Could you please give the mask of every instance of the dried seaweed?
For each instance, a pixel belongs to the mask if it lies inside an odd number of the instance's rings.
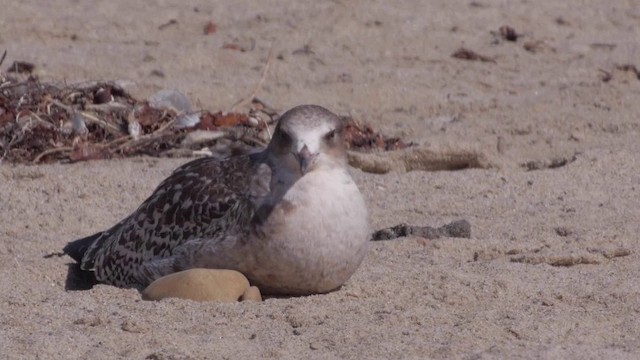
[[[395,137],[388,137],[376,132],[368,125],[361,125],[352,118],[348,117],[342,117],[346,124],[346,142],[349,149],[364,151],[371,150],[381,150],[386,151],[403,149],[413,145],[412,143],[405,143],[402,139]]]
[[[41,82],[35,77],[31,76],[22,79],[0,74],[0,159],[13,163],[68,162],[96,159],[114,158],[139,155],[163,156],[165,151],[181,147],[187,133],[196,129],[179,129],[173,126],[179,113],[170,109],[155,109],[146,101],[137,100],[114,82],[99,82],[71,85],[57,85]],[[215,123],[209,130],[227,127],[250,127],[248,120],[247,114],[210,114],[206,112],[200,115],[205,118],[227,119]]]
[[[194,127],[176,126],[185,114],[171,108],[161,109],[152,107],[147,100],[137,100],[115,82],[94,82],[69,85],[40,82],[36,76],[17,73],[10,75],[0,72],[0,162],[25,163],[73,162],[97,159],[119,158],[138,155],[163,156],[191,156],[198,154],[216,155],[215,150],[222,154],[236,153],[266,145],[270,138],[271,128],[280,114],[255,97],[243,101],[250,109],[246,112],[201,112],[196,114],[199,121]],[[401,139],[384,137],[367,126],[362,126],[349,118],[347,122],[347,139],[349,148],[357,150],[393,150],[408,147]],[[189,141],[188,135],[193,131],[207,131],[222,132],[222,136],[215,136],[206,141]]]

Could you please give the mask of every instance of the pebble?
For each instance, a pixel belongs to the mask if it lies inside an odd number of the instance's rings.
[[[167,298],[175,298],[188,299],[198,301],[237,302],[250,287],[249,283],[246,277],[238,271],[230,270],[208,269],[190,269],[168,275],[156,280],[143,290],[142,294],[143,300],[159,300]],[[255,300],[255,294],[249,296],[254,296],[251,300]]]
[[[249,301],[260,302],[262,301],[262,297],[259,289],[255,286],[250,286],[250,287],[246,289],[241,298],[242,301]]]

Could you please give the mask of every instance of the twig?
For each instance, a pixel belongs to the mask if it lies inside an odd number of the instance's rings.
[[[92,123],[97,124],[105,128],[111,132],[120,133],[120,128],[96,117],[86,112],[82,111],[78,111],[78,113],[88,120],[91,120]],[[66,111],[70,115],[77,111],[71,107],[64,104],[57,100],[51,100],[52,104]]]
[[[28,110],[28,115],[23,113],[22,111],[17,113],[15,119],[15,123],[21,126],[19,130],[23,133],[30,130],[29,125],[35,120],[43,125],[49,129],[55,128],[55,126],[49,122],[44,120],[38,116],[35,112]],[[20,123],[18,120],[23,118],[28,117],[24,125],[20,125]]]
[[[85,109],[100,111],[102,111],[102,112],[111,110],[116,109],[120,110],[121,109],[127,109],[128,107],[127,105],[112,101],[113,102],[102,104],[89,104],[85,105]]]
[[[7,50],[5,49],[1,58],[0,59],[0,66],[1,66],[5,59],[7,54]]]
[[[3,154],[0,158],[0,163],[1,165],[3,161],[6,157],[8,153],[8,149],[6,148],[5,147],[4,141],[0,141],[0,147],[2,147],[3,153]]]
[[[72,151],[74,147],[61,147],[59,148],[55,148],[46,150],[37,155],[32,162],[34,164],[38,163],[42,157],[55,153],[68,151]]]
[[[98,144],[97,146],[102,149],[106,149],[110,148],[114,145],[121,142],[130,140],[132,137],[129,135],[124,135],[109,142],[105,144]]]
[[[96,117],[89,113],[85,112],[79,112],[80,114],[88,120],[101,126],[107,128],[112,132],[119,133],[122,131],[116,126],[106,122]]]
[[[269,124],[265,121],[267,120],[262,119],[262,120],[265,124],[265,129],[266,129],[269,141],[270,142],[272,138],[272,134],[269,128]]]
[[[75,112],[81,114],[85,118],[93,123],[97,124],[105,128],[109,131],[113,133],[121,133],[120,129],[116,126],[108,123],[102,120],[87,112],[77,111],[71,107],[64,104],[58,100],[52,99],[51,103],[61,108],[66,111],[70,116]]]
[[[168,121],[167,123],[157,130],[150,134],[144,135],[136,139],[133,139],[117,147],[117,150],[121,150],[136,144],[145,143],[150,140],[157,138],[165,134],[161,134],[163,132],[175,123],[175,119]]]
[[[231,113],[236,108],[244,105],[251,102],[256,96],[258,92],[261,88],[263,84],[266,79],[272,60],[273,56],[273,42],[270,47],[267,59],[262,71],[261,77],[258,83],[254,87],[250,95],[238,101],[231,106],[230,111]]]

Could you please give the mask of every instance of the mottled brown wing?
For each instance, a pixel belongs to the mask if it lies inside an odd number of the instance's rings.
[[[94,270],[96,277],[99,281],[118,286],[136,286],[135,274],[146,260],[170,257],[174,249],[186,241],[196,238],[215,238],[219,232],[241,231],[232,227],[240,227],[253,216],[251,186],[257,182],[268,184],[269,179],[262,179],[267,174],[259,174],[257,170],[265,165],[260,163],[259,154],[236,157],[221,161],[213,158],[201,158],[188,163],[179,168],[160,184],[153,193],[136,211],[113,227],[99,235],[83,256],[81,267],[85,270]],[[244,216],[249,219],[238,219],[238,216]],[[243,206],[243,211],[233,211]]]

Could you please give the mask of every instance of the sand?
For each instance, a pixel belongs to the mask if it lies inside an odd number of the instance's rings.
[[[188,159],[135,159],[32,166],[0,164],[0,357],[9,359],[116,358],[159,359],[286,358],[412,358],[635,359],[640,357],[640,159],[640,80],[630,65],[640,66],[640,4],[636,1],[482,1],[318,2],[239,1],[220,3],[200,1],[112,2],[58,1],[5,1],[0,12],[0,48],[9,50],[3,69],[16,59],[33,62],[42,81],[120,80],[136,97],[144,98],[163,88],[176,88],[187,94],[201,109],[227,110],[257,89],[257,96],[281,111],[301,103],[315,103],[366,122],[388,135],[400,136],[430,149],[455,148],[480,152],[496,166],[491,168],[433,172],[415,171],[377,175],[353,170],[368,203],[375,229],[403,222],[436,227],[463,218],[472,223],[472,239],[437,239],[405,238],[375,243],[360,269],[341,290],[329,294],[295,298],[272,298],[260,303],[216,304],[180,300],[142,301],[139,292],[102,285],[83,291],[65,290],[70,258],[54,256],[68,241],[105,229],[135,209],[164,177]],[[462,46],[492,61],[469,61],[450,57]],[[521,37],[512,43],[495,34],[502,25],[512,26]],[[202,29],[211,20],[218,30],[206,36]],[[260,81],[266,63],[270,65],[264,81]]]

